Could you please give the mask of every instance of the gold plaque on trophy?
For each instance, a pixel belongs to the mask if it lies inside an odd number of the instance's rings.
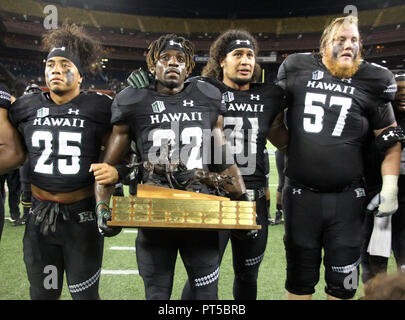
[[[137,196],[113,197],[112,212],[112,220],[106,223],[111,226],[136,227],[173,228],[223,229],[261,229],[261,226],[256,224],[256,202],[235,201],[231,201],[227,198],[192,192],[147,185],[138,185],[138,191]]]

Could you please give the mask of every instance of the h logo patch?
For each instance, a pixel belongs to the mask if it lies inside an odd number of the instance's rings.
[[[365,189],[363,188],[358,188],[354,189],[354,190],[356,194],[356,198],[364,197],[366,196]]]
[[[312,79],[315,80],[321,80],[323,78],[324,74],[324,72],[320,70],[316,70],[318,71],[314,71],[312,74]]]
[[[155,113],[159,113],[165,110],[164,102],[162,101],[155,101],[155,102],[151,104],[152,108],[152,109]]]
[[[49,108],[44,107],[42,108],[37,110],[37,117],[40,118],[45,117],[49,115]]]
[[[95,221],[94,216],[92,211],[87,211],[79,213],[78,212],[79,218],[80,218],[79,223],[82,223],[88,221]]]
[[[234,93],[232,92],[226,91],[228,92],[223,93],[222,97],[223,101],[228,102],[230,102],[234,100]]]

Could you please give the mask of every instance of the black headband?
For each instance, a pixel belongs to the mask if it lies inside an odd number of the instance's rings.
[[[166,50],[175,50],[183,52],[185,55],[185,51],[181,42],[179,42],[173,39],[169,39],[171,40],[167,40],[164,46],[161,51],[162,52]]]
[[[395,80],[398,81],[405,81],[405,73],[402,73],[395,75]]]
[[[66,47],[62,46],[63,47],[56,47],[52,49],[49,53],[47,57],[47,61],[48,60],[55,56],[62,57],[69,59],[76,67],[81,75],[83,75],[83,70],[81,64],[80,58],[67,50]]]
[[[240,48],[248,48],[253,50],[254,52],[254,46],[251,40],[245,39],[236,39],[238,40],[234,40],[229,43],[225,51],[225,55],[234,50]]]

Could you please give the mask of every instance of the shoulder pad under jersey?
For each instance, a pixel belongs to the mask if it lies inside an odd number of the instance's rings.
[[[17,126],[19,122],[25,118],[28,118],[33,111],[34,113],[36,109],[43,104],[42,96],[43,92],[37,92],[31,94],[20,96],[14,103],[10,105],[9,112],[9,117],[13,125]]]
[[[390,101],[394,100],[397,89],[397,85],[393,73],[388,69],[375,63],[371,63],[364,61],[354,77],[360,80],[367,81],[367,85],[369,86],[369,91],[376,96],[385,100]]]
[[[213,81],[215,79],[211,79],[208,81],[206,80],[210,78],[200,77],[199,78],[195,77],[196,78],[191,81],[195,82],[196,86],[200,91],[202,93],[206,96],[211,99],[217,99],[221,100],[221,96],[222,96],[220,89],[212,83],[217,83]]]
[[[120,105],[124,106],[125,105],[129,105],[137,103],[143,99],[147,94],[150,89],[144,88],[140,89],[136,89],[130,86],[128,86],[116,95],[115,100],[115,104],[119,106]]]

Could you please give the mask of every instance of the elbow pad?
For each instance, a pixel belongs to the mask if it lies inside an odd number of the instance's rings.
[[[385,153],[385,151],[391,147],[398,142],[401,142],[402,149],[405,145],[405,134],[401,127],[399,126],[395,126],[397,127],[389,127],[382,131],[381,134],[376,137],[376,141],[375,142],[377,147],[379,151]]]

